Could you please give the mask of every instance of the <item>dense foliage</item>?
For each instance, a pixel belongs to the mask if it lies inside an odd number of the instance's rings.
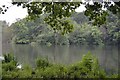
[[[12,36],[8,39],[18,44],[28,44],[34,42],[38,43],[39,44],[44,44],[49,46],[52,45],[62,45],[75,44],[79,45],[82,44],[82,45],[86,44],[90,45],[111,44],[118,44],[120,41],[120,20],[119,16],[120,12],[119,4],[120,2],[115,2],[115,6],[110,4],[109,2],[104,2],[104,7],[101,3],[97,2],[94,2],[94,5],[90,5],[89,3],[85,3],[86,10],[83,14],[79,13],[74,13],[76,8],[80,6],[83,3],[79,2],[63,2],[65,3],[59,2],[40,2],[42,3],[32,2],[29,3],[25,2],[14,2],[11,4],[19,6],[23,6],[23,8],[27,8],[28,12],[29,15],[25,18],[21,20],[19,20],[10,27],[4,27],[8,25],[1,25],[3,26],[3,35],[6,35],[6,37]],[[61,65],[55,64],[50,63],[48,60],[42,59],[37,59],[36,62],[36,66],[37,67],[33,68],[27,65],[23,66],[22,69],[18,69],[17,66],[17,60],[10,54],[6,54],[8,55],[4,55],[5,60],[2,61],[3,65],[2,64],[2,69],[3,79],[6,78],[58,78],[75,78],[73,79],[80,78],[118,78],[118,74],[113,75],[109,76],[105,73],[105,71],[100,69],[98,62],[96,58],[90,54],[83,56],[82,60],[78,63],[68,66]],[[4,4],[2,9],[0,6],[0,14],[6,12],[8,8]],[[109,9],[105,11],[101,7],[107,8]],[[88,18],[87,19],[84,15],[88,16]],[[114,14],[118,15],[117,16],[117,17],[113,15]],[[7,30],[9,29],[10,31]]]
[[[50,25],[55,32],[56,32],[56,31],[61,33],[64,34],[70,33],[73,29],[73,25],[69,22],[71,21],[65,20],[68,16],[69,18],[74,11],[75,13],[75,9],[79,7],[82,4],[84,4],[86,8],[85,13],[83,13],[87,16],[88,16],[90,22],[91,20],[93,25],[97,25],[99,26],[106,23],[106,16],[108,15],[107,11],[106,11],[102,8],[106,8],[110,11],[115,14],[118,14],[119,16],[120,10],[120,4],[119,6],[120,0],[119,2],[115,2],[114,1],[115,5],[111,4],[112,3],[108,1],[98,2],[93,2],[93,4],[90,4],[89,1],[85,1],[85,3],[80,0],[78,0],[78,3],[76,0],[71,2],[68,1],[68,2],[59,2],[60,1],[58,0],[58,2],[53,1],[49,0],[51,1],[48,0],[48,2],[39,2],[33,1],[33,2],[28,1],[24,2],[26,1],[17,2],[16,0],[11,0],[13,1],[12,3],[13,5],[22,6],[23,8],[27,8],[28,14],[28,16],[29,20],[34,19],[37,17],[41,17],[39,16],[43,14],[48,14],[44,20],[46,23]],[[4,4],[1,8],[0,6],[0,14],[6,12],[9,7],[6,7]]]
[[[48,25],[44,23],[45,16],[47,16],[47,14],[41,15],[41,17],[36,19],[32,21],[27,20],[27,18],[21,19],[23,20],[18,20],[16,23],[12,24],[9,30],[12,30],[13,34],[12,37],[12,41],[18,44],[26,44],[30,43],[35,42],[39,44],[50,45],[55,45],[53,44],[60,45],[76,44],[79,45],[93,45],[114,44],[118,44],[120,31],[119,24],[119,18],[113,14],[109,12],[109,16],[107,18],[107,22],[106,24],[101,26],[102,27],[94,26],[90,23],[89,22],[87,17],[82,13],[75,13],[69,18],[66,19],[72,22],[70,23],[73,24],[74,28],[71,33],[67,34],[64,35],[58,32],[54,32],[54,30]],[[80,16],[82,17],[79,17]]]
[[[75,44],[118,44],[120,42],[120,38],[119,35],[120,35],[120,29],[119,29],[119,19],[116,20],[117,22],[116,22],[117,24],[115,24],[113,25],[113,23],[108,21],[108,20],[106,16],[111,15],[113,13],[113,14],[116,14],[118,18],[119,18],[119,15],[118,15],[120,11],[120,8],[119,8],[119,2],[115,2],[115,5],[111,4],[110,2],[107,2],[105,1],[103,2],[104,3],[104,5],[101,2],[93,2],[94,5],[91,4],[89,4],[89,2],[86,1],[85,3],[79,1],[79,2],[15,2],[14,0],[12,4],[17,6],[23,6],[23,8],[27,8],[28,12],[29,15],[27,16],[28,17],[22,20],[21,20],[14,24],[13,24],[13,32],[15,33],[13,40],[15,43],[18,43],[18,44],[27,44],[32,42],[37,42],[41,44],[47,44],[47,45],[51,45],[51,44],[59,44],[59,45],[62,45],[62,44],[72,44],[72,43],[75,43]],[[86,9],[85,12],[83,12],[83,14],[80,13],[81,14],[77,13],[75,14],[75,9],[78,8],[81,4],[85,4]],[[90,27],[90,28],[81,27],[82,25],[85,25],[81,23],[84,23],[87,24],[86,26]],[[78,27],[79,25],[81,29],[80,29],[80,31],[74,28],[76,28],[76,26]],[[93,25],[97,26],[97,27],[103,27],[102,30],[98,28],[95,27]],[[90,32],[87,32],[85,35],[85,31],[88,29]],[[9,8],[3,5],[3,8]],[[4,12],[4,10],[1,8],[3,13]],[[107,8],[107,10],[105,10],[103,8]],[[77,23],[74,23],[75,20]],[[86,15],[87,16],[87,18],[84,15]],[[89,24],[93,24],[93,25],[89,25]],[[61,34],[65,36],[61,36]],[[5,12],[6,12],[6,9],[5,9]],[[91,26],[93,26],[91,29]],[[77,16],[76,14],[78,14]],[[71,19],[71,17],[73,18]],[[71,34],[70,32],[72,32]],[[70,34],[68,34],[69,32]],[[50,34],[49,36],[48,34]],[[77,34],[76,36],[75,34]],[[72,41],[73,39],[74,41]],[[109,12],[112,12],[112,13]]]
[[[4,55],[5,59],[5,60],[2,61],[2,75],[3,79],[8,78],[24,78],[31,79],[36,78],[47,79],[51,79],[56,78],[54,79],[63,78],[74,78],[72,79],[81,78],[118,78],[118,75],[116,74],[110,75],[108,76],[105,72],[105,71],[100,68],[98,61],[95,57],[90,54],[92,53],[87,53],[89,54],[84,55],[81,61],[77,63],[67,66],[57,64],[53,64],[49,62],[45,59],[39,58],[36,60],[36,66],[33,68],[28,65],[23,65],[21,69],[17,68],[17,63],[18,63],[16,59],[10,54],[8,54]]]

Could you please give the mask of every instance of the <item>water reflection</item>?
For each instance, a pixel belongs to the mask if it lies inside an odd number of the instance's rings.
[[[51,47],[46,46],[34,45],[35,46],[27,45],[10,45],[6,47],[4,45],[3,48],[3,53],[12,52],[14,53],[20,63],[27,64],[31,64],[33,67],[35,64],[35,60],[36,58],[42,56],[40,57],[44,57],[48,58],[49,61],[53,63],[65,64],[69,65],[68,64],[74,63],[80,61],[83,55],[89,52],[90,52],[97,57],[102,68],[104,68],[107,72],[112,73],[118,72],[118,50],[117,46],[73,46],[75,45],[67,46],[49,46]]]

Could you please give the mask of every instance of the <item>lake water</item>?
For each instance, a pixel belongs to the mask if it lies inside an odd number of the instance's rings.
[[[118,71],[118,53],[119,51],[117,46],[77,46],[73,45],[69,46],[45,46],[41,45],[43,46],[37,45],[17,45],[13,44],[15,45],[3,45],[3,53],[13,52],[16,58],[18,59],[19,63],[24,64],[29,64],[33,66],[35,65],[35,59],[39,57],[43,57],[48,58],[49,61],[53,63],[65,64],[66,65],[74,63],[80,61],[83,55],[88,54],[86,53],[90,52],[95,56],[98,58],[100,65],[103,69],[109,73],[117,73]]]

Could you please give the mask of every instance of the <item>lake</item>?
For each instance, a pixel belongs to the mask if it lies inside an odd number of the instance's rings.
[[[47,58],[50,62],[55,63],[63,64],[67,65],[80,61],[83,55],[88,54],[86,53],[90,52],[95,56],[98,58],[101,68],[106,69],[104,70],[108,72],[107,73],[111,74],[112,73],[118,73],[118,53],[119,51],[117,46],[82,46],[84,45],[80,46],[71,45],[69,46],[49,46],[41,45],[43,46],[37,45],[22,45],[18,44],[20,45],[10,44],[3,44],[2,49],[3,47],[2,51],[3,49],[3,54],[10,52],[13,52],[15,56],[19,62],[19,63],[24,64],[29,64],[34,67],[36,58],[41,57]]]

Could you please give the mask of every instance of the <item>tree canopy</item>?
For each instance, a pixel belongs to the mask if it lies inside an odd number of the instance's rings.
[[[87,17],[88,16],[90,23],[91,21],[93,25],[95,25],[99,26],[106,23],[106,16],[108,15],[108,11],[110,11],[115,14],[118,15],[120,14],[120,1],[118,2],[114,2],[114,4],[113,4],[110,2],[105,1],[103,2],[93,2],[93,4],[91,4],[87,1],[84,2],[84,3],[80,1],[78,2],[73,2],[75,1],[69,2],[69,0],[66,0],[66,2],[59,2],[59,0],[58,1],[58,2],[53,1],[53,0],[51,2],[47,1],[49,2],[34,2],[30,1],[26,2],[15,2],[15,0],[11,0],[13,1],[12,3],[13,5],[22,6],[23,8],[27,8],[28,12],[28,20],[33,20],[37,17],[41,17],[39,16],[43,14],[48,14],[44,20],[47,24],[51,26],[55,32],[59,32],[63,34],[64,34],[72,32],[73,28],[73,26],[69,20],[67,18],[71,16],[75,11],[75,9],[79,7],[79,6],[83,4],[84,6],[85,4],[86,9],[84,13]],[[0,13],[2,13],[6,12],[9,7],[6,7],[5,5],[1,6],[4,8],[0,8]],[[103,10],[103,8],[107,8],[107,10]]]

